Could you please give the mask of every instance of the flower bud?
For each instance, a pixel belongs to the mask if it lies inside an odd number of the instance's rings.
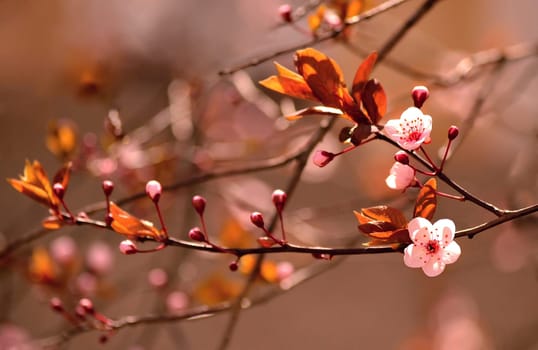
[[[92,301],[90,299],[86,298],[83,298],[79,300],[79,305],[84,309],[86,313],[91,314],[92,314],[95,312]]]
[[[195,227],[191,229],[188,234],[190,239],[195,241],[202,242],[206,242],[206,238],[203,232],[197,227]]]
[[[257,212],[252,212],[250,215],[250,219],[252,223],[256,226],[260,228],[264,228],[264,221],[263,216],[261,213]]]
[[[229,269],[232,271],[237,271],[239,266],[238,267],[238,262],[236,261],[232,261],[229,265]]]
[[[206,204],[206,200],[204,197],[197,195],[195,195],[192,199],[192,205],[199,215],[202,215],[205,209]]]
[[[125,240],[121,242],[119,246],[120,251],[122,254],[129,255],[134,254],[138,252],[138,250],[135,244],[135,243],[130,240]]]
[[[412,96],[414,103],[415,107],[420,108],[421,108],[429,96],[429,91],[427,87],[423,86],[415,86],[412,91]]]
[[[269,237],[265,236],[257,238],[257,242],[264,248],[269,248],[275,245],[275,243],[273,239]]]
[[[395,161],[402,164],[407,165],[409,164],[409,158],[407,153],[403,151],[398,151],[394,156]]]
[[[292,7],[288,4],[283,4],[278,8],[278,12],[281,18],[284,22],[292,22]]]
[[[334,158],[336,154],[327,151],[321,150],[317,150],[314,155],[313,160],[314,164],[319,167],[323,167],[330,163]]]
[[[448,139],[452,141],[453,140],[459,135],[459,130],[457,126],[450,126],[449,130],[448,131]]]
[[[146,193],[150,198],[153,202],[157,203],[159,200],[162,192],[162,188],[161,184],[157,181],[156,180],[152,180],[147,182],[145,190],[146,190]]]
[[[110,196],[114,189],[114,184],[112,181],[108,180],[104,180],[102,183],[102,188],[104,193],[107,197]]]
[[[273,202],[277,210],[277,211],[281,212],[283,209],[287,199],[287,194],[283,191],[279,189],[278,189],[273,192],[272,197]]]
[[[65,194],[65,190],[64,186],[60,183],[55,183],[53,186],[53,190],[54,194],[58,197],[58,199],[62,200]]]
[[[64,309],[63,304],[60,298],[56,297],[52,297],[49,302],[51,309],[57,312],[64,312]]]

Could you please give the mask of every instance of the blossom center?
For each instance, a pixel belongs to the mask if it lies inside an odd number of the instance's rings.
[[[427,244],[426,245],[426,249],[428,253],[429,254],[433,255],[433,254],[437,253],[440,247],[439,242],[436,240],[429,240]]]
[[[410,141],[417,141],[421,138],[422,132],[416,131],[411,131],[413,132],[409,133],[407,139]]]

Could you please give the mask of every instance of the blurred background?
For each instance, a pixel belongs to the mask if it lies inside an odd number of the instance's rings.
[[[320,119],[314,116],[291,124],[280,117],[287,111],[307,106],[301,101],[292,101],[259,88],[256,82],[275,73],[270,61],[221,78],[217,71],[311,40],[308,16],[289,26],[279,16],[280,1],[62,1],[47,2],[3,0],[0,4],[0,157],[0,178],[12,178],[22,173],[25,159],[40,161],[51,177],[67,158],[76,165],[65,200],[73,210],[103,200],[101,180],[115,181],[114,201],[144,190],[145,181],[156,178],[166,185],[206,172],[245,166],[296,151],[318,127]],[[360,349],[538,349],[537,255],[536,215],[483,232],[471,240],[461,239],[462,257],[434,280],[404,266],[401,255],[354,256],[329,262],[294,255],[270,256],[263,278],[255,286],[253,296],[277,289],[281,280],[312,267],[335,266],[322,274],[258,306],[243,311],[229,347],[233,349]],[[228,270],[230,258],[170,248],[154,254],[121,255],[117,247],[123,238],[113,232],[87,227],[68,227],[47,234],[17,251],[0,266],[0,349],[38,349],[31,341],[59,334],[71,326],[48,306],[50,297],[59,296],[70,309],[82,297],[90,297],[99,311],[112,318],[153,313],[180,312],[196,305],[211,305],[234,298],[246,277]],[[433,117],[434,129],[428,150],[435,156],[442,152],[449,125],[461,126],[463,137],[445,172],[476,195],[503,208],[515,209],[535,203],[538,197],[536,96],[538,63],[535,56],[470,73],[466,80],[447,86],[431,85],[431,96],[422,110]],[[537,42],[536,1],[456,0],[439,2],[372,73],[384,86],[389,100],[387,119],[396,117],[411,104],[411,87],[429,83],[425,76],[410,75],[389,62],[400,63],[424,73],[446,77],[462,66],[460,60],[478,51]],[[323,169],[309,165],[284,214],[291,240],[306,245],[344,246],[362,240],[352,211],[379,204],[398,206],[410,217],[416,191],[401,194],[386,188],[384,181],[393,162],[393,148],[375,141],[339,158]],[[248,221],[251,210],[272,216],[271,191],[285,187],[293,171],[286,168],[219,179],[163,193],[162,207],[171,235],[184,238],[191,226],[200,225],[189,200],[196,193],[208,198],[206,216],[210,237],[226,246],[255,246],[259,233]],[[109,336],[105,349],[216,349],[230,316],[223,314],[212,318],[129,328]],[[412,1],[352,28],[346,40],[327,41],[315,47],[339,62],[349,83],[364,54],[381,47],[422,2]],[[47,209],[19,194],[6,183],[0,189],[0,246],[38,229]],[[491,214],[470,204],[441,199],[435,218],[452,218],[459,230],[493,219]],[[150,199],[143,199],[121,206],[142,218],[158,222]],[[99,345],[100,332],[91,332],[70,340],[65,349],[93,349]],[[336,152],[345,146],[338,142],[338,131],[347,124],[342,120],[317,148]],[[284,54],[275,60],[291,69],[293,54]],[[293,0],[292,9],[312,4]],[[485,99],[479,110],[473,111],[477,99]],[[365,1],[366,10],[382,1]],[[249,262],[244,260],[240,270],[247,271]],[[101,220],[102,211],[91,215]]]

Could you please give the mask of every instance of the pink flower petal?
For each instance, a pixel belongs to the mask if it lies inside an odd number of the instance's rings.
[[[415,170],[409,166],[398,162],[395,162],[390,171],[390,175],[385,180],[388,187],[392,189],[402,190],[410,186],[413,181],[415,177]]]
[[[404,263],[406,266],[414,268],[423,267],[426,263],[428,259],[427,252],[423,247],[411,244],[405,248],[404,253]]]
[[[434,239],[438,240],[442,244],[443,248],[452,242],[454,238],[455,232],[455,225],[453,221],[449,219],[441,219],[433,224],[434,232]]]
[[[435,258],[431,258],[422,268],[424,273],[429,277],[434,277],[439,275],[444,271],[446,264],[439,260]]]
[[[408,229],[410,236],[411,240],[417,244],[426,243],[430,240],[430,235],[429,233],[432,229],[432,224],[426,219],[421,217],[417,217],[413,219],[408,223]]]
[[[442,260],[445,264],[449,264],[453,263],[458,260],[458,259],[461,254],[461,249],[457,242],[453,241],[452,241],[443,249],[442,254]]]

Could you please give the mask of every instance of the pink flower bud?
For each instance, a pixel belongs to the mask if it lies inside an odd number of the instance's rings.
[[[135,243],[130,240],[125,240],[121,242],[119,246],[120,251],[122,254],[129,255],[134,254],[138,252],[138,250],[135,244]]]
[[[398,151],[394,156],[395,161],[402,164],[407,165],[409,164],[409,158],[407,153],[403,151]]]
[[[151,286],[155,288],[161,288],[165,286],[168,282],[168,276],[165,270],[164,270],[160,268],[153,268],[148,274],[148,281]]]
[[[414,103],[415,107],[420,108],[421,108],[429,96],[429,91],[427,87],[423,86],[417,86],[413,88],[412,92],[412,96]]]
[[[197,227],[195,227],[191,229],[188,234],[190,239],[195,241],[202,242],[206,242],[206,238],[203,232]]]
[[[199,215],[202,215],[204,212],[206,204],[206,200],[204,197],[197,195],[195,195],[192,199],[192,205]]]
[[[273,192],[272,196],[272,200],[277,210],[277,211],[281,212],[283,209],[287,199],[287,194],[283,191],[279,189],[278,189]]]
[[[96,311],[94,309],[93,303],[90,299],[86,298],[83,298],[79,300],[79,305],[84,309],[86,313],[91,314],[92,314]]]
[[[149,196],[152,201],[156,203],[159,201],[162,191],[162,187],[160,183],[155,180],[151,180],[147,182],[145,190],[146,190],[146,194]]]
[[[107,197],[110,196],[114,189],[114,184],[112,181],[108,180],[104,180],[102,183],[102,188],[104,193]]]
[[[336,154],[327,151],[321,150],[317,150],[314,155],[313,160],[314,164],[319,167],[323,167],[330,163],[334,158]]]
[[[77,254],[77,247],[75,241],[71,237],[67,236],[62,236],[57,238],[52,241],[50,246],[51,254],[57,262],[63,265],[68,265],[72,263],[76,260]]]
[[[53,186],[53,191],[56,196],[61,200],[62,200],[65,194],[65,190],[64,186],[60,183],[55,183]]]
[[[52,297],[49,302],[51,309],[57,312],[64,312],[64,309],[63,304],[60,298],[56,297]]]
[[[263,216],[261,213],[257,212],[252,212],[250,215],[250,219],[252,223],[256,226],[260,228],[264,228],[264,221]]]
[[[450,126],[449,130],[448,131],[448,139],[452,141],[453,140],[459,135],[459,130],[457,126]]]
[[[292,7],[288,4],[283,4],[278,8],[278,12],[283,21],[288,22],[292,22]]]

